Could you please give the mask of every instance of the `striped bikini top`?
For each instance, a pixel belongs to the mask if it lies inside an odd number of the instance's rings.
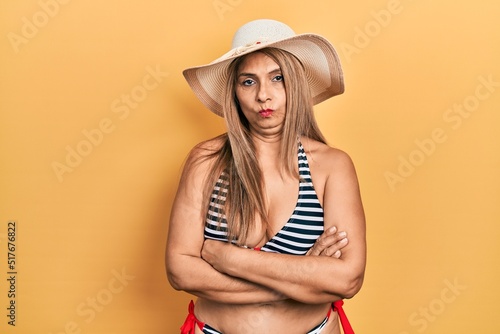
[[[324,229],[323,210],[319,201],[313,185],[308,162],[303,146],[299,142],[298,155],[298,163],[300,179],[299,184],[299,191],[297,203],[291,216],[279,232],[275,235],[260,248],[261,251],[272,252],[286,254],[303,255],[311,248],[318,237],[322,234]],[[227,174],[223,172],[219,178],[213,190],[206,219],[204,234],[205,238],[221,241],[227,241],[227,222],[222,208],[224,204],[216,203],[218,199],[224,201],[228,188],[228,183]]]

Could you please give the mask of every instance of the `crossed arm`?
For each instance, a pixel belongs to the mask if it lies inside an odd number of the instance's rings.
[[[327,182],[324,195],[325,231],[306,256],[298,256],[260,252],[242,248],[226,243],[204,239],[203,234],[204,210],[201,191],[207,168],[201,163],[192,163],[197,153],[195,149],[187,161],[172,210],[166,256],[167,272],[171,285],[178,290],[183,290],[198,296],[226,303],[262,303],[287,299],[292,299],[306,303],[317,303],[330,302],[343,298],[349,298],[358,292],[362,284],[365,264],[365,229],[363,212],[355,172],[348,156],[340,155],[336,160],[335,170]],[[347,232],[349,242],[340,232]]]

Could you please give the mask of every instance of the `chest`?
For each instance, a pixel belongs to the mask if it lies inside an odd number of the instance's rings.
[[[299,182],[290,178],[283,178],[278,175],[267,175],[264,179],[265,183],[264,194],[267,206],[267,213],[268,223],[267,225],[258,218],[248,236],[247,241],[248,245],[262,246],[280,231],[291,217],[296,208],[299,194]]]
[[[287,249],[286,253],[293,253],[293,247],[297,247],[298,254],[302,254],[313,244],[316,239],[323,231],[324,224],[323,217],[323,210],[319,199],[310,179],[299,181],[295,178],[286,179],[280,176],[270,177],[266,176],[265,191],[266,199],[268,206],[268,224],[266,225],[261,222],[256,222],[254,230],[249,235],[247,241],[247,245],[261,247],[267,251],[273,251],[282,252],[283,248]]]
[[[278,168],[267,168],[263,166],[263,175],[264,188],[261,195],[265,201],[267,224],[261,220],[259,215],[251,221],[247,221],[247,233],[244,244],[250,247],[258,247],[265,251],[292,254],[305,254],[323,232],[324,224],[322,202],[325,181],[320,175],[315,175],[315,183],[313,187],[312,173],[304,153],[299,151],[298,171],[300,175],[300,180],[296,177],[281,174],[277,172]],[[227,241],[227,234],[228,222],[223,211],[224,202],[216,205],[211,204],[207,216],[205,228],[205,237],[222,241]],[[219,182],[222,193],[227,190],[227,182]]]

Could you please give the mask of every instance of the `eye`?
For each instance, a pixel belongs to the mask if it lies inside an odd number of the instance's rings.
[[[276,76],[271,80],[275,82],[280,82],[284,81],[284,77],[282,75],[278,75]]]
[[[244,80],[240,83],[244,86],[250,86],[254,84],[255,82],[254,80],[250,79],[246,79]]]

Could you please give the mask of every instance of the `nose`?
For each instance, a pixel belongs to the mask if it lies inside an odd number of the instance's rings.
[[[257,92],[257,96],[256,97],[258,102],[265,102],[272,99],[271,98],[272,94],[270,90],[269,83],[268,83],[265,81],[264,81],[259,84],[259,88]]]

